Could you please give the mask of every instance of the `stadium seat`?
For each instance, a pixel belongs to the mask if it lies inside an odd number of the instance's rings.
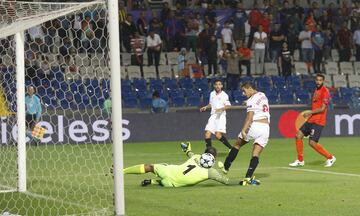
[[[200,97],[200,95],[199,91],[197,91],[193,89],[185,89],[184,92],[184,96],[187,97],[195,96],[196,97]]]
[[[89,96],[85,95],[82,95],[82,103],[83,103],[85,107],[89,107],[90,105],[90,100]]]
[[[327,75],[337,75],[339,74],[339,70],[337,62],[327,62],[325,65],[325,70]]]
[[[167,60],[166,56],[164,52],[161,52],[160,56],[159,65],[166,65],[167,64]]]
[[[97,77],[96,72],[93,67],[89,66],[87,67],[80,67],[80,70],[79,70],[81,78],[84,79],[84,78],[89,79],[96,79]]]
[[[42,79],[41,80],[41,86],[45,88],[47,88],[51,86],[51,83],[49,79],[45,78],[44,78]]]
[[[147,90],[143,91],[136,91],[136,93],[137,97],[141,99],[141,98],[152,97],[152,92],[146,91]]]
[[[354,67],[355,73],[356,75],[360,75],[360,62],[354,62]]]
[[[196,64],[197,62],[196,61],[196,57],[195,52],[188,52],[186,55],[188,65],[189,64]]]
[[[293,89],[293,90],[301,88],[301,81],[300,76],[289,76],[287,79],[287,84],[289,89]]]
[[[331,54],[333,61],[338,62],[339,60],[339,53],[337,49],[332,49],[331,52]]]
[[[124,107],[129,108],[136,108],[138,104],[138,102],[136,98],[134,97],[128,97],[130,98],[125,98],[123,99],[123,103]]]
[[[334,81],[334,87],[336,88],[343,87],[347,87],[347,85],[346,76],[344,75],[338,75],[333,77]]]
[[[47,88],[46,91],[46,95],[50,97],[51,98],[55,96],[55,92],[54,92],[53,88],[49,87],[51,88]],[[12,92],[14,92],[13,90]]]
[[[309,74],[308,73],[308,69],[307,66],[305,62],[295,62],[295,70],[296,74],[305,75]]]
[[[264,68],[265,66],[265,74],[268,76],[277,76],[279,75],[279,71],[276,63],[274,63],[266,62]]]
[[[331,75],[326,75],[325,73],[324,77],[325,75],[324,85],[327,87],[332,87],[333,85],[332,79]]]
[[[349,87],[351,88],[356,87],[360,87],[360,75],[350,75],[348,76],[349,80]]]
[[[303,89],[308,90],[306,91],[313,92],[316,88],[316,84],[314,80],[305,80],[303,83]]]
[[[131,54],[129,53],[121,53],[120,57],[121,61],[121,64],[125,66],[127,66],[131,64]]]
[[[185,104],[185,98],[183,97],[173,97],[172,100],[172,106],[177,107],[183,107]]]
[[[106,100],[107,99],[110,97],[110,93],[108,89],[103,89],[102,94],[103,92],[103,96]]]
[[[56,91],[56,98],[59,100],[63,100],[65,97],[65,92],[63,90],[59,89]]]
[[[165,79],[165,87],[168,91],[173,89],[177,89],[178,87],[177,80],[175,79]]]
[[[278,76],[272,76],[272,79],[273,87],[280,89],[278,88],[285,88],[286,86],[286,82],[284,77]]]
[[[110,89],[110,80],[108,79],[102,79],[101,84],[103,89]],[[126,79],[121,79],[121,85],[129,84],[127,85],[131,86],[131,84],[130,80]]]
[[[280,93],[280,104],[293,104],[294,102],[293,94],[288,92],[286,93]]]
[[[199,95],[192,95],[188,97],[187,98],[187,105],[190,106],[194,106],[199,107],[201,104],[201,99]]]
[[[299,104],[309,104],[310,102],[309,92],[308,91],[299,89],[295,93],[296,103]]]
[[[63,81],[65,82],[60,82],[60,89],[64,91],[67,91],[68,90],[68,86],[67,82]]]
[[[232,94],[233,102],[236,105],[243,105],[244,101],[247,100],[247,97],[243,95],[243,94],[241,90],[233,90],[231,94],[229,94],[229,96],[230,98]]]
[[[130,80],[135,79],[141,79],[141,74],[140,67],[138,66],[130,66],[126,67],[127,72],[128,76],[128,77]]]
[[[77,53],[79,54],[75,55],[75,63],[76,65],[80,65],[85,66],[85,67],[90,65],[90,59],[87,53]]]
[[[122,97],[125,98],[130,98],[135,97],[136,99],[137,94],[136,96],[135,92],[131,91],[132,92],[122,92]]]
[[[156,69],[155,66],[144,66],[143,68],[144,78],[148,80],[151,79],[156,79],[157,77],[156,73]]]
[[[202,106],[205,106],[209,104],[209,95],[203,95],[202,99],[203,97],[202,102]]]
[[[191,79],[189,78],[183,78],[179,80],[179,81],[181,88],[186,89],[191,89],[193,88],[193,84]]]
[[[69,104],[71,103],[66,100],[64,99],[60,101],[60,105],[62,109],[69,109],[71,104]]]
[[[247,76],[242,77],[240,78],[240,82],[241,84],[247,82],[253,82],[253,77]]]
[[[150,97],[143,97],[145,98],[140,98],[140,107],[143,108],[148,108],[152,107],[152,98]]]
[[[160,79],[167,78],[172,78],[172,71],[170,66],[168,65],[161,65],[158,67],[159,73],[159,77]]]
[[[169,91],[169,95],[171,98],[184,97],[184,91],[181,89],[174,89],[176,90],[171,90]]]
[[[138,91],[145,91],[147,90],[147,86],[146,81],[145,79],[134,79],[133,83],[134,87],[135,90]]]
[[[37,89],[37,94],[41,97],[45,95],[46,95],[46,91],[45,87],[41,86],[38,86]]]
[[[96,97],[101,98],[103,97],[101,88],[99,87],[98,87],[94,89],[94,93]]]
[[[153,91],[163,91],[163,87],[162,80],[160,79],[154,79],[150,80],[150,89]]]
[[[164,92],[160,92],[160,98],[166,101],[169,101],[169,94],[168,93],[163,91]]]
[[[354,68],[352,64],[352,62],[340,62],[340,68],[341,74],[342,74],[346,75],[344,74],[353,75],[354,73]]]
[[[168,52],[167,55],[167,63],[170,65],[175,65],[179,64],[177,62],[177,58],[179,54],[177,53],[179,52]]]
[[[254,79],[256,80],[255,81],[257,85],[257,88],[262,90],[263,91],[267,90],[271,88],[271,81],[269,77],[258,77]]]

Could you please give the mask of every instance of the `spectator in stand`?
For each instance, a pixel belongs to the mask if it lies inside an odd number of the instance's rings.
[[[208,75],[210,76],[214,76],[217,72],[217,65],[218,67],[217,57],[218,53],[217,52],[218,46],[217,48],[217,43],[215,35],[211,35],[210,38],[210,40],[205,49],[205,53],[207,54],[208,66]]]
[[[348,17],[350,13],[351,15],[351,10],[348,6],[348,4],[346,0],[343,0],[341,4],[340,11],[339,17],[340,16],[342,16],[347,18],[346,21],[346,22],[348,21]]]
[[[127,17],[127,12],[123,1],[119,1],[118,3],[119,7],[119,30],[120,38],[119,36],[120,42],[120,49],[122,52],[123,46],[122,48],[123,40],[123,36],[122,38],[123,33],[122,28]]]
[[[284,30],[282,31],[287,30],[291,16],[295,15],[294,14],[293,10],[289,6],[289,2],[284,0],[282,10],[281,8],[280,13],[281,29]]]
[[[173,51],[177,44],[176,40],[177,40],[178,33],[180,30],[181,26],[180,21],[175,18],[174,13],[173,11],[170,11],[168,19],[165,20],[164,25],[164,29],[166,46],[166,50],[169,52]]]
[[[293,13],[297,14],[300,20],[303,20],[304,16],[304,8],[299,5],[299,1],[297,0],[293,0],[293,8],[292,6]]]
[[[350,28],[351,32],[355,32],[353,31],[357,30],[358,26],[360,22],[360,20],[359,11],[358,13],[355,9],[354,11],[353,9],[352,14],[350,18]]]
[[[200,56],[200,60],[202,65],[208,64],[207,63],[207,52],[206,54],[208,44],[209,44],[211,34],[212,35],[214,35],[214,32],[210,29],[208,24],[205,23],[204,26],[204,28],[200,33],[198,37],[198,52]]]
[[[246,45],[244,41],[240,41],[239,46],[238,53],[239,57],[238,68],[240,72],[240,77],[242,74],[242,70],[241,66],[244,65],[246,68],[246,74],[247,76],[251,76],[251,51],[250,49],[246,47]]]
[[[205,20],[203,21],[208,24],[210,28],[214,28],[215,30],[217,22],[216,21],[216,16],[217,16],[215,11],[213,9],[213,5],[211,4],[209,4],[206,11],[205,10],[204,16]]]
[[[248,41],[248,48],[251,48],[254,38],[254,34],[258,31],[258,28],[262,18],[262,14],[259,10],[258,8],[258,4],[255,2],[252,10],[249,15],[249,19],[248,22],[250,26],[251,27],[249,36]]]
[[[199,28],[198,24],[195,19],[194,14],[191,12],[189,12],[189,13],[186,20],[187,20],[186,25],[186,49],[189,50],[196,51],[197,44],[198,38],[197,33],[198,35],[198,28]]]
[[[186,50],[186,48],[181,48],[181,49],[177,58],[178,66],[178,72],[179,76],[184,77],[184,76],[188,76],[188,70],[186,73],[187,67]]]
[[[135,32],[135,33],[131,39],[131,46],[132,50],[131,59],[131,64],[140,66],[140,69],[142,77],[143,77],[143,55],[145,44],[143,37],[140,36],[139,32]]]
[[[287,80],[287,77],[291,76],[291,72],[293,64],[294,64],[294,60],[289,49],[288,50],[288,46],[287,42],[283,42],[282,47],[281,53],[278,59],[278,66],[281,72],[281,75],[285,77]]]
[[[331,30],[329,29],[325,29],[323,30],[324,34],[324,42],[323,51],[323,55],[325,62],[329,60],[331,57],[332,42],[333,34]]]
[[[313,11],[309,10],[311,11],[308,11],[308,14],[305,19],[304,23],[309,26],[309,30],[313,32],[314,31],[316,31],[316,22],[314,18]]]
[[[328,5],[327,10],[328,15],[332,21],[333,20],[335,19],[333,18],[336,18],[338,11],[338,10],[335,6],[334,2],[330,2]]]
[[[312,67],[313,55],[313,47],[311,41],[311,34],[310,27],[309,25],[305,25],[305,29],[299,33],[299,40],[301,43],[301,59],[307,64],[308,70],[309,71],[310,71]]]
[[[126,19],[124,23],[123,24],[122,29],[123,35],[122,33],[123,41],[123,45],[128,53],[132,52],[131,51],[131,43],[130,43],[132,35],[137,31],[136,26],[133,21],[133,18],[131,14],[128,14]]]
[[[165,2],[162,9],[160,13],[160,19],[161,23],[163,23],[169,18],[171,11],[171,10],[169,6],[168,2]]]
[[[356,31],[354,32],[353,39],[355,44],[356,52],[356,61],[360,61],[360,24],[359,24]]]
[[[137,28],[139,32],[140,37],[141,36],[145,36],[143,37],[147,36],[148,25],[146,19],[146,11],[141,11],[139,15],[139,17],[137,21]]]
[[[196,12],[195,15],[194,23],[198,30],[198,34],[202,33],[201,32],[204,28],[204,22],[202,17],[200,13],[198,12]]]
[[[244,41],[246,36],[245,33],[245,22],[247,21],[248,17],[246,11],[244,10],[242,2],[238,2],[237,5],[235,12],[234,10],[233,19],[234,27],[233,32],[233,36],[236,44],[238,44],[241,42],[239,41]]]
[[[323,14],[322,15],[319,19],[318,22],[321,26],[322,29],[327,29],[331,27],[332,21],[330,17],[328,16],[328,12],[325,10],[323,10]]]
[[[268,14],[274,18],[275,22],[278,22],[278,13],[279,15],[278,7],[276,6],[274,6],[274,1],[270,0],[266,1],[264,1],[264,12],[268,13]]]
[[[156,70],[158,74],[158,68],[160,60],[160,57],[162,45],[162,41],[159,35],[154,33],[153,31],[150,31],[149,34],[146,39],[147,48],[148,62],[148,66],[155,64]]]
[[[41,25],[37,25],[37,26],[32,27],[28,29],[28,33],[30,37],[30,41],[35,43],[31,43],[30,47],[35,50],[44,52],[44,44],[45,34]]]
[[[152,11],[152,18],[150,19],[148,32],[152,31],[156,34],[158,34],[161,38],[163,35],[163,29],[162,31],[163,26],[161,22],[159,21],[157,12],[156,11]]]
[[[311,11],[313,12],[313,16],[314,20],[318,20],[322,14],[322,12],[320,8],[319,9],[319,5],[318,2],[314,1],[313,1],[311,5]]]
[[[255,61],[255,74],[263,74],[264,66],[265,48],[266,47],[267,35],[264,31],[263,33],[263,27],[260,25],[257,32],[255,32],[254,37],[255,47],[254,51]]]
[[[76,48],[79,48],[81,45],[81,33],[82,35],[81,26],[81,22],[82,18],[81,14],[76,14],[78,15],[73,15],[71,19],[72,21],[72,28],[71,28],[74,40],[74,43],[73,43]]]
[[[275,24],[275,28],[270,32],[269,41],[270,39],[269,45],[271,62],[276,63],[279,57],[282,47],[282,45],[286,38],[280,28],[280,24]]]
[[[63,40],[63,43],[61,47],[59,48],[59,52],[64,59],[66,61],[64,62],[68,64],[70,63],[71,55],[71,54],[75,53],[75,48],[72,46],[71,39],[67,37]]]
[[[351,53],[352,42],[353,40],[352,34],[348,28],[347,29],[347,24],[348,23],[344,22],[342,27],[343,28],[339,30],[337,34],[337,41],[339,50],[339,55],[340,59],[339,60],[340,62],[347,61],[347,62],[350,61]]]
[[[333,20],[334,26],[335,31],[337,32],[341,29],[342,29],[344,21],[345,22],[347,22],[348,19],[347,16],[342,16],[341,14],[341,10],[339,7],[338,12],[336,18]]]
[[[227,84],[227,89],[230,90],[234,90],[238,89],[239,77],[239,69],[238,65],[239,59],[238,54],[234,51],[232,50],[225,53],[225,57],[227,61]]]
[[[151,112],[154,113],[166,113],[170,110],[169,109],[167,102],[161,98],[160,97],[160,93],[158,91],[154,91],[152,97],[152,105]]]
[[[319,24],[317,27],[317,31],[311,33],[311,40],[314,51],[314,69],[315,73],[320,73],[322,72],[321,68],[323,56],[323,52],[324,38],[324,34],[321,29],[321,27]]]
[[[290,21],[288,31],[287,33],[286,40],[288,43],[288,48],[292,56],[293,54],[294,56],[294,51],[299,48],[298,37],[299,33],[300,33],[298,29],[296,28],[294,23]]]
[[[229,25],[230,24],[227,20],[224,24],[224,26],[221,32],[222,42],[223,46],[225,46],[227,50],[232,50],[233,39],[233,35],[232,30]]]

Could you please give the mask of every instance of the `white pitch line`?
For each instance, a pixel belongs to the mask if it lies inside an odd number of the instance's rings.
[[[309,172],[313,173],[326,174],[336,175],[343,176],[360,177],[360,174],[346,173],[337,172],[329,171],[317,170],[307,169],[299,168],[283,167],[279,167],[282,169],[292,170],[299,171]]]

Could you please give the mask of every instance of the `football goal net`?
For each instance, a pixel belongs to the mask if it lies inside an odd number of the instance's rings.
[[[78,2],[33,2],[0,0],[0,138],[0,215],[124,215],[122,136],[121,93],[118,12],[118,2],[114,0]],[[110,173],[112,165],[114,172]]]

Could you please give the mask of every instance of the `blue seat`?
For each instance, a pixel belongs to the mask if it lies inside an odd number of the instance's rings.
[[[89,107],[90,103],[90,99],[89,96],[86,95],[82,95],[81,101],[82,99],[82,103],[85,107]]]
[[[179,80],[179,81],[181,88],[186,89],[191,89],[193,88],[193,84],[191,79],[189,78],[183,78]]]
[[[271,87],[271,81],[269,77],[258,77],[254,79],[256,80],[255,81],[257,85],[258,90],[259,89],[270,89]]]
[[[107,99],[110,97],[110,93],[108,89],[103,89],[102,92],[103,90],[102,94],[103,92],[103,96],[106,100]]]
[[[65,97],[65,92],[63,90],[59,89],[56,91],[56,98],[59,100],[63,100]]]
[[[42,85],[45,89],[46,88],[50,87],[51,83],[49,79],[45,78],[41,79],[41,87]]]
[[[243,76],[245,77],[241,77],[240,80],[241,83],[249,82],[253,82],[253,77],[249,76]]]
[[[297,89],[301,88],[301,80],[299,76],[291,76],[287,78],[287,84],[289,88],[293,89]]]
[[[180,97],[184,97],[184,91],[180,89],[175,89],[177,90],[172,90],[169,92],[169,96],[172,98]]]
[[[206,78],[196,78],[195,81],[195,86],[202,85],[208,85],[208,79]]]
[[[197,90],[200,92],[208,92],[209,91],[209,87],[207,83],[205,84],[206,83],[201,83],[197,85],[196,86]]]
[[[94,87],[90,86],[87,86],[86,89],[86,94],[89,96],[93,96],[95,94],[95,90]]]
[[[102,81],[102,88],[105,89],[110,89],[110,80],[108,79],[102,79],[101,83]],[[123,81],[127,81],[122,79],[121,82],[122,87],[124,85],[123,82]],[[129,84],[130,87],[131,85],[131,84],[130,80],[128,80]]]
[[[75,93],[74,95],[74,99],[77,104],[81,104],[82,102],[82,95],[79,93]]]
[[[178,89],[178,87],[177,80],[175,79],[166,79],[165,82],[165,86],[166,90],[170,91],[168,90]]]
[[[181,107],[185,106],[185,98],[183,97],[179,97],[181,96],[172,98],[172,105],[175,107]]]
[[[152,97],[152,93],[148,91],[144,90],[146,91],[137,91],[136,93],[138,98],[141,98]]]
[[[273,86],[276,88],[285,88],[286,86],[286,82],[284,77],[277,76],[273,76],[272,78]]]
[[[65,74],[60,71],[57,71],[53,73],[56,81],[60,82],[65,80],[64,75]]]
[[[150,82],[150,89],[153,91],[163,91],[163,87],[162,80],[160,79],[152,79]]]
[[[277,89],[271,89],[271,90],[264,92],[268,99],[269,104],[278,104],[279,100],[278,102],[278,97],[279,93]]]
[[[234,90],[232,91],[232,95],[233,103],[236,105],[242,105],[245,100],[247,100],[247,97],[243,95],[242,91],[240,90]],[[230,94],[229,97],[231,96]]]
[[[303,84],[303,89],[307,90],[311,92],[312,92],[316,89],[316,85],[315,81],[311,80],[305,80]]]
[[[102,96],[102,92],[99,86],[97,88],[96,87],[94,92],[96,97],[101,98]]]
[[[189,97],[193,96],[200,97],[200,95],[199,91],[197,91],[193,89],[185,89],[184,91],[184,95],[185,97]]]
[[[136,98],[134,97],[130,97],[128,98],[124,98],[123,103],[124,107],[129,108],[136,108],[138,106],[138,102]]]
[[[68,90],[68,83],[64,81],[62,82],[60,82],[60,86],[61,90],[66,91]]]
[[[95,96],[93,96],[90,98],[91,104],[91,106],[94,108],[98,108],[98,106],[100,106],[99,100],[102,99]]]
[[[136,98],[137,97],[135,93],[136,92],[130,91],[132,92],[122,92],[122,97],[125,98],[132,98],[132,97]]]
[[[91,79],[93,80],[90,80],[90,85],[94,87],[95,88],[97,88],[99,85],[99,80],[95,79]]]
[[[65,92],[65,97],[67,101],[72,102],[74,99],[73,94],[70,92]]]
[[[293,94],[288,92],[286,93],[280,93],[280,104],[293,104],[294,102]]]
[[[56,90],[60,88],[60,82],[56,80],[52,80],[51,82],[51,86],[55,89],[56,89]]]
[[[45,87],[41,86],[37,87],[37,92],[40,97],[44,96],[45,94],[46,96],[46,91]]]
[[[209,95],[203,95],[202,105],[204,106],[209,104]]]
[[[295,92],[296,102],[298,104],[309,104],[310,102],[309,92],[305,90],[300,89]]]
[[[140,98],[140,107],[143,108],[148,108],[152,107],[152,98],[150,97],[143,97],[145,98]]]
[[[49,96],[46,95],[41,98],[42,102],[45,106],[46,107],[50,106],[51,104],[51,100]]]
[[[62,109],[69,109],[70,107],[70,102],[68,102],[68,101],[64,99],[60,101],[60,105]]]
[[[146,80],[144,79],[134,79],[133,83],[135,90],[143,91],[147,90]]]
[[[160,92],[160,98],[166,101],[169,101],[169,94],[166,92]]]
[[[201,99],[199,95],[192,95],[188,97],[187,98],[187,105],[190,106],[194,106],[199,107],[201,104]]]

